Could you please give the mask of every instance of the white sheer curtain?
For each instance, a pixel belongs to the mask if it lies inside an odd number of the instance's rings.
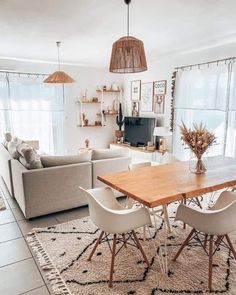
[[[15,135],[25,140],[34,139],[39,140],[40,150],[44,151],[51,154],[59,154],[63,153],[63,120],[64,114],[63,89],[61,85],[52,85],[43,83],[43,79],[41,75],[37,76],[30,75],[30,76],[10,74],[9,76],[1,77],[0,82],[0,115],[3,120],[0,127],[2,132],[9,130]]]
[[[224,155],[228,110],[228,93],[229,65],[227,64],[196,69],[182,70],[177,73],[175,94],[174,117],[174,127],[173,150],[177,157],[184,160],[189,159],[189,152],[181,143],[179,126],[182,121],[189,127],[192,127],[193,123],[198,123],[203,122],[210,131],[214,132],[217,138],[217,144],[210,148],[207,156],[220,155]]]

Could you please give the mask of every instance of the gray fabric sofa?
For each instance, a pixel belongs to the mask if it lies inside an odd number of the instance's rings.
[[[18,160],[12,158],[9,153],[1,143],[0,146],[0,173],[4,180],[9,191],[16,200],[24,215],[27,219],[51,213],[86,205],[88,203],[78,189],[79,185],[86,189],[103,186],[101,182],[97,180],[97,176],[108,173],[128,170],[131,158],[114,154],[114,158],[110,156],[104,160],[99,157],[92,158],[91,161],[73,164],[52,167],[29,170],[24,167]]]

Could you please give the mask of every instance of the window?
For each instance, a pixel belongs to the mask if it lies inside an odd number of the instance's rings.
[[[184,70],[178,71],[176,79],[174,114],[174,123],[173,150],[177,157],[184,160],[189,159],[189,150],[185,149],[181,141],[179,127],[182,121],[191,128],[193,124],[202,122],[206,126],[208,130],[214,132],[217,138],[217,144],[209,149],[208,156],[225,155],[235,157],[236,139],[236,66],[232,61],[227,64],[208,66],[204,68]]]
[[[64,114],[63,91],[62,85],[43,84],[42,76],[28,75],[30,76],[10,74],[11,75],[1,74],[0,79],[0,115],[1,121],[0,128],[1,134],[7,130],[11,131],[15,135],[26,140],[35,139],[39,140],[40,150],[52,154],[59,154],[63,153],[63,120]]]

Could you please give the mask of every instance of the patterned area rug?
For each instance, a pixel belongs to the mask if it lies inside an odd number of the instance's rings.
[[[154,256],[154,248],[150,238],[143,240],[143,231],[136,232],[151,263],[151,267],[147,268],[140,253],[136,248],[129,246],[122,249],[116,257],[114,277],[114,285],[111,290],[108,286],[108,281],[111,255],[107,243],[100,244],[91,262],[88,262],[87,259],[100,233],[98,229],[93,225],[89,218],[85,218],[42,229],[35,229],[28,235],[28,242],[36,254],[40,264],[51,284],[56,295],[81,294],[99,295],[111,294],[115,295],[128,294],[142,295],[193,294],[210,294],[207,290],[208,268],[208,257],[196,241],[193,240],[192,244],[187,246],[175,264],[171,259],[189,232],[190,228],[183,230],[182,223],[173,223],[173,234],[167,234],[162,223],[158,224],[159,229],[157,233],[151,228],[152,240],[158,235],[163,242],[166,238],[166,248],[168,249],[169,269],[168,275],[164,276],[161,272],[157,257]],[[214,289],[213,294],[221,294],[236,295],[236,262],[232,259],[229,250],[223,248],[217,251],[214,257],[213,274],[213,285]],[[176,209],[177,204],[167,208],[174,214]],[[236,235],[230,235],[234,245],[236,245]]]
[[[5,210],[6,208],[5,203],[3,197],[3,193],[1,189],[1,186],[0,189],[0,210]]]

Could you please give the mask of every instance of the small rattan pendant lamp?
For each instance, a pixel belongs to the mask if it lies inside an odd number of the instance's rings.
[[[59,83],[63,84],[76,82],[75,81],[75,80],[67,74],[65,72],[61,71],[60,66],[61,68],[60,61],[60,50],[61,42],[56,42],[56,43],[58,50],[58,71],[57,71],[53,73],[42,82],[47,83]]]
[[[135,73],[145,71],[147,70],[147,65],[144,47],[144,45],[142,41],[136,38],[129,35],[129,5],[131,2],[131,0],[124,0],[127,5],[127,36],[123,37],[119,39],[113,44],[109,71],[115,73]]]

